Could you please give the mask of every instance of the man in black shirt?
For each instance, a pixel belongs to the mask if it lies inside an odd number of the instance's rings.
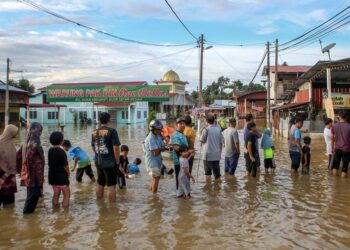
[[[110,121],[110,115],[105,112],[100,114],[99,120],[101,124],[100,128],[93,131],[92,134],[92,140],[91,145],[96,156],[96,164],[98,180],[97,181],[98,186],[96,192],[97,199],[103,198],[104,191],[104,187],[107,186],[108,188],[108,195],[110,203],[116,201],[116,185],[118,174],[119,163],[120,153],[120,143],[117,131],[114,129],[107,126]],[[107,169],[107,164],[104,162],[112,162],[113,167],[108,167]],[[102,158],[105,161],[101,161]]]
[[[245,142],[245,148],[246,146],[248,152],[245,156],[246,160],[246,176],[250,176],[251,175],[256,178],[257,166],[257,160],[255,156],[257,153],[256,140],[257,142],[256,128],[256,124],[254,123],[247,123],[247,128],[249,132],[247,139]]]

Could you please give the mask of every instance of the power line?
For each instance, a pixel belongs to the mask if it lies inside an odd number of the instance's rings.
[[[346,10],[350,9],[350,6],[347,6],[347,7],[335,15],[319,25],[305,33],[291,40],[281,44],[280,46],[283,46],[298,40],[301,38],[302,38],[307,35],[321,27],[329,22],[346,11]]]
[[[257,75],[260,70],[261,67],[267,55],[267,50],[265,49],[263,56],[259,65],[252,79],[249,84],[252,84],[254,81]]]
[[[208,42],[214,45],[222,46],[235,47],[241,47],[254,46],[263,45],[266,43],[248,43],[236,44],[220,43],[209,41]]]
[[[197,41],[198,41],[198,39],[187,27],[177,14],[173,8],[168,1],[169,0],[165,0],[166,3],[171,10],[178,20],[190,35]]]
[[[75,21],[71,19],[56,13],[32,1],[28,0],[17,0],[17,1],[27,5],[39,11],[45,12],[46,13],[57,18],[76,25],[83,28],[94,31],[94,32],[114,38],[120,40],[141,45],[154,46],[166,47],[170,47],[185,46],[194,44],[193,42],[189,43],[177,44],[159,44],[140,41],[122,37],[108,32],[104,31],[98,29]]]
[[[238,73],[234,66],[223,57],[213,46],[212,48],[213,50],[222,61],[230,67],[233,71]]]
[[[294,46],[290,46],[279,51],[284,51],[293,48],[298,47],[299,47],[298,49],[296,50],[303,48],[312,44],[325,37],[330,35],[334,32],[342,28],[350,23],[350,21],[348,21],[344,23],[339,25],[336,27],[330,30],[325,33],[324,33],[312,38],[312,39],[298,43],[298,45]],[[303,46],[301,47],[298,46]]]
[[[301,40],[289,46],[288,46],[281,49],[279,50],[282,51],[295,47],[300,44],[317,39],[322,36],[326,34],[328,34],[340,28],[337,27],[342,27],[349,23],[350,22],[343,22],[350,18],[350,14],[345,17],[344,17],[340,20],[336,20],[333,22],[328,26],[320,30],[313,34],[308,36]]]

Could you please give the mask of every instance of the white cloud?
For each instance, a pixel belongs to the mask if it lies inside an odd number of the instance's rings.
[[[39,35],[39,32],[35,31],[29,31],[28,34],[31,35]]]
[[[92,3],[88,0],[59,0],[61,1],[53,0],[37,0],[34,2],[49,9],[55,11],[73,12],[78,11],[85,11],[90,9],[89,4]],[[36,11],[36,10],[29,6],[23,3],[15,1],[11,1],[3,0],[0,4],[0,12],[11,11],[30,11],[28,10]]]
[[[259,29],[261,30],[256,31],[256,34],[261,35],[266,35],[271,34],[277,32],[278,29],[271,27],[265,27],[263,28]]]

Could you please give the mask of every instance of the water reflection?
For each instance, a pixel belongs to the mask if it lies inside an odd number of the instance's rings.
[[[39,203],[37,212],[30,216],[23,217],[22,210],[25,198],[25,189],[21,187],[16,195],[16,203],[13,208],[4,208],[0,210],[1,231],[0,236],[0,248],[17,248],[21,246],[36,249],[46,248],[149,249],[166,249],[209,248],[232,249],[265,248],[290,249],[294,248],[331,249],[337,248],[346,249],[350,244],[350,221],[348,209],[350,205],[350,181],[328,176],[327,157],[323,154],[324,148],[323,140],[313,139],[310,175],[291,175],[287,141],[275,137],[277,170],[275,174],[265,174],[263,166],[257,178],[244,179],[245,169],[243,156],[240,159],[235,176],[224,176],[220,182],[206,183],[203,174],[203,167],[200,163],[198,182],[192,186],[193,200],[187,201],[176,198],[174,177],[161,178],[159,193],[153,196],[147,189],[149,178],[142,164],[141,174],[134,179],[127,180],[127,190],[118,190],[116,204],[110,204],[103,200],[98,203],[95,199],[95,187],[85,175],[82,184],[76,184],[73,174],[71,178],[71,208],[67,214],[61,210],[53,211],[51,203],[52,189],[46,182],[44,186],[44,196]],[[117,127],[122,142],[130,147],[129,160],[142,156],[141,143],[146,134],[146,128],[143,124]],[[73,145],[82,147],[91,156],[90,136],[93,126],[66,126],[64,133]],[[42,139],[45,152],[49,149],[48,135],[58,128],[52,127],[45,127]],[[26,132],[22,129],[17,141],[17,147],[24,139]],[[198,161],[193,166],[196,175]],[[171,162],[167,160],[166,165],[171,167]]]

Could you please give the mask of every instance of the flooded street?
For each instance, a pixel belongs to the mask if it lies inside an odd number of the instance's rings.
[[[97,202],[94,193],[95,187],[85,175],[81,186],[75,182],[74,173],[70,177],[72,194],[69,212],[53,212],[51,203],[52,189],[46,181],[44,188],[44,198],[39,202],[37,211],[32,215],[23,217],[22,212],[26,195],[25,188],[19,187],[14,208],[0,209],[1,232],[0,237],[0,249],[37,249],[46,248],[61,249],[65,248],[74,249],[198,249],[206,248],[214,249],[248,249],[259,248],[290,249],[294,248],[319,249],[350,248],[350,180],[330,177],[327,170],[327,159],[323,139],[314,139],[311,146],[312,150],[311,169],[310,175],[291,175],[287,140],[274,138],[277,146],[276,157],[277,169],[275,175],[262,173],[255,179],[246,180],[243,176],[245,172],[244,160],[242,155],[235,177],[223,177],[221,182],[206,184],[204,179],[202,163],[200,167],[198,183],[193,185],[193,199],[189,201],[176,198],[174,177],[161,178],[158,195],[154,195],[148,191],[149,177],[142,162],[140,175],[133,179],[127,181],[127,190],[118,190],[116,204],[110,204],[106,201]],[[126,144],[130,147],[129,162],[142,155],[141,143],[147,133],[144,125],[118,127],[122,144]],[[91,125],[86,128],[69,126],[65,128],[65,137],[70,140],[74,146],[80,146],[92,155],[90,140]],[[49,147],[48,136],[55,128],[45,127],[42,140],[46,156]],[[24,140],[25,131],[21,129],[21,133],[17,140],[17,145]],[[194,174],[196,175],[198,161],[194,162]],[[221,161],[221,171],[225,162]],[[173,165],[167,161],[167,167]]]

